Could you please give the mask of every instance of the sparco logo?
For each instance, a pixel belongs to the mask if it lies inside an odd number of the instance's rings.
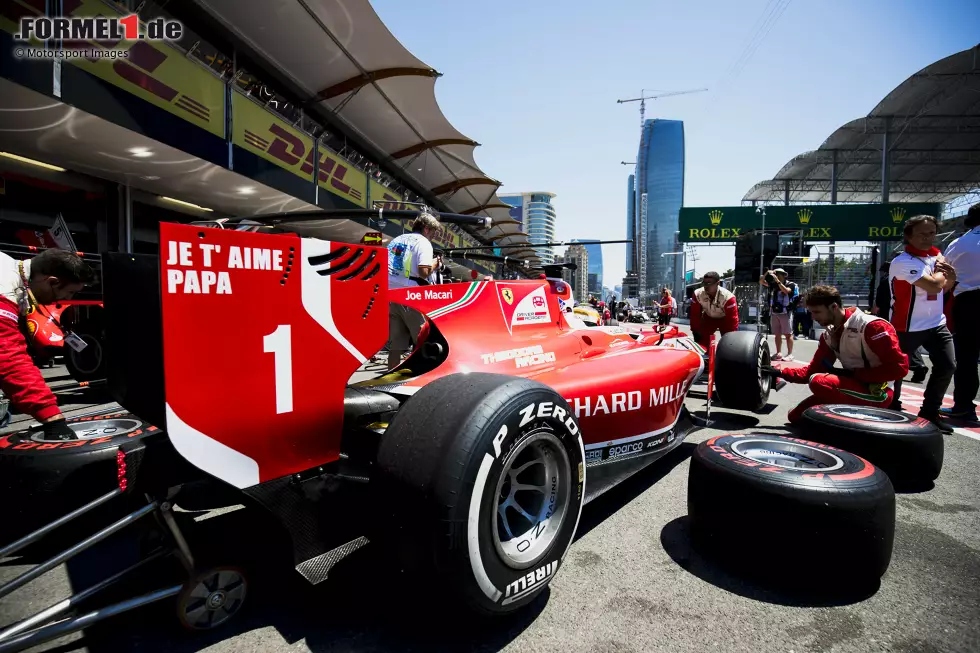
[[[57,17],[21,17],[19,25],[19,33],[14,36],[17,41],[28,41],[35,39],[43,42],[54,40],[82,41],[87,40],[103,41],[136,40],[142,39],[175,41],[180,39],[183,33],[183,25],[179,22],[159,17],[147,22],[144,31],[140,31],[140,23],[138,15],[132,14],[123,18],[95,17],[79,18]]]

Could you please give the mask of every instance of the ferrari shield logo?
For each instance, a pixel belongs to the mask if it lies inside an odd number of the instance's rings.
[[[513,304],[514,298],[512,290],[509,288],[503,288],[501,294],[503,298],[507,303],[509,305]]]

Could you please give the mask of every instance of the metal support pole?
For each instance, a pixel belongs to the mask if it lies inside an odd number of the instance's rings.
[[[51,640],[89,627],[95,623],[135,608],[177,595],[183,588],[183,584],[179,584],[170,587],[158,590],[133,599],[126,600],[108,607],[90,612],[75,619],[69,619],[4,642],[0,642],[0,653],[4,653],[23,650]]]
[[[837,205],[838,181],[838,160],[837,156],[838,152],[835,148],[832,153],[831,188],[831,205]],[[835,264],[835,239],[830,240],[830,252],[829,271],[830,279],[833,280],[836,278]]]
[[[786,179],[784,187],[784,205],[789,206],[790,204],[790,179]]]
[[[0,587],[0,599],[69,559],[87,549],[149,513],[157,509],[158,504],[154,502],[124,517],[98,532],[21,575],[4,585]]]
[[[121,250],[126,253],[132,253],[133,249],[132,244],[132,208],[131,189],[127,180],[127,184],[119,186],[120,194],[122,225],[121,224],[122,236]]]
[[[762,222],[762,228],[760,234],[760,278],[764,275],[765,247],[765,229],[766,207],[764,206],[756,211],[761,212]],[[763,332],[763,324],[761,319],[765,292],[764,287],[760,285],[760,290],[757,311],[757,332]]]
[[[0,550],[0,559],[10,556],[26,546],[36,542],[52,531],[121,494],[122,490],[117,488],[106,494],[36,530]]]
[[[14,636],[31,630],[40,625],[80,604],[102,590],[113,584],[126,575],[163,557],[168,551],[158,550],[123,570],[74,595],[60,601],[30,617],[0,632],[0,642]]]
[[[885,128],[882,135],[882,168],[881,203],[885,204],[889,202],[889,184],[890,170],[889,161],[890,135],[891,117],[885,117]]]

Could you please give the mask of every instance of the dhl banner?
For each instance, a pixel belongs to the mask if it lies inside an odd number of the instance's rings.
[[[366,174],[355,168],[339,156],[328,150],[322,144],[319,149],[319,165],[318,180],[319,186],[354,203],[363,208],[367,207],[366,187],[368,182]],[[310,152],[308,158],[311,166],[313,153]]]
[[[403,198],[397,193],[391,190],[373,179],[369,179],[369,184],[371,208],[382,206],[386,209],[391,210],[398,210],[412,208],[410,206],[402,204]]]
[[[307,159],[312,157],[313,147],[313,138],[294,128],[248,98],[236,91],[232,95],[233,132],[232,137],[233,144],[243,148],[311,182],[313,178],[313,163],[307,164]]]
[[[314,161],[313,139],[240,93],[236,91],[232,95],[233,131],[233,143],[309,181],[313,181]],[[332,152],[321,146],[319,150],[318,183],[320,187],[361,207],[366,207],[366,175]]]
[[[108,56],[90,59],[75,57],[64,60],[99,78],[218,136],[224,137],[224,85],[210,72],[174,48],[164,43],[147,40],[110,42],[93,40],[81,42],[63,42],[64,48],[74,50],[104,50]],[[1,0],[0,5],[0,28],[12,34],[18,33],[18,20],[23,16],[42,15],[44,4],[27,0]],[[122,14],[101,0],[65,0],[64,7],[66,16],[86,17]]]

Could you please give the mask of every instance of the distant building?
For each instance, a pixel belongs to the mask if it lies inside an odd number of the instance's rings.
[[[679,210],[683,206],[685,159],[685,147],[683,121],[650,119],[643,125],[637,159],[632,209],[628,208],[628,217],[634,217],[629,223],[637,236],[637,250],[639,292],[643,302],[659,293],[661,288],[665,286],[679,292],[683,282],[681,272],[682,256],[661,257],[661,253],[678,251],[677,237]]]
[[[603,267],[602,246],[597,239],[576,239],[571,242],[583,243],[588,253],[588,278],[589,292],[598,296],[602,291],[603,285]]]
[[[588,285],[588,268],[589,264],[588,257],[588,252],[584,246],[579,244],[575,244],[568,247],[565,252],[563,259],[565,263],[573,263],[578,267],[574,270],[564,270],[567,275],[566,280],[572,288],[574,298],[576,303],[588,301],[589,294]]]
[[[528,235],[529,240],[532,244],[554,242],[555,238],[556,213],[551,201],[556,195],[553,193],[537,191],[503,195],[499,196],[501,201],[514,207],[510,212],[514,219],[521,223],[522,230]],[[545,265],[555,262],[555,255],[552,247],[546,248],[534,248]]]
[[[638,298],[639,287],[638,280],[638,275],[634,272],[627,272],[627,275],[623,278],[622,289],[622,299]]]
[[[634,240],[636,231],[636,200],[635,175],[629,175],[628,182],[627,215],[626,223],[627,240]],[[635,257],[634,243],[627,243],[626,250],[626,269],[628,273],[634,271]]]

